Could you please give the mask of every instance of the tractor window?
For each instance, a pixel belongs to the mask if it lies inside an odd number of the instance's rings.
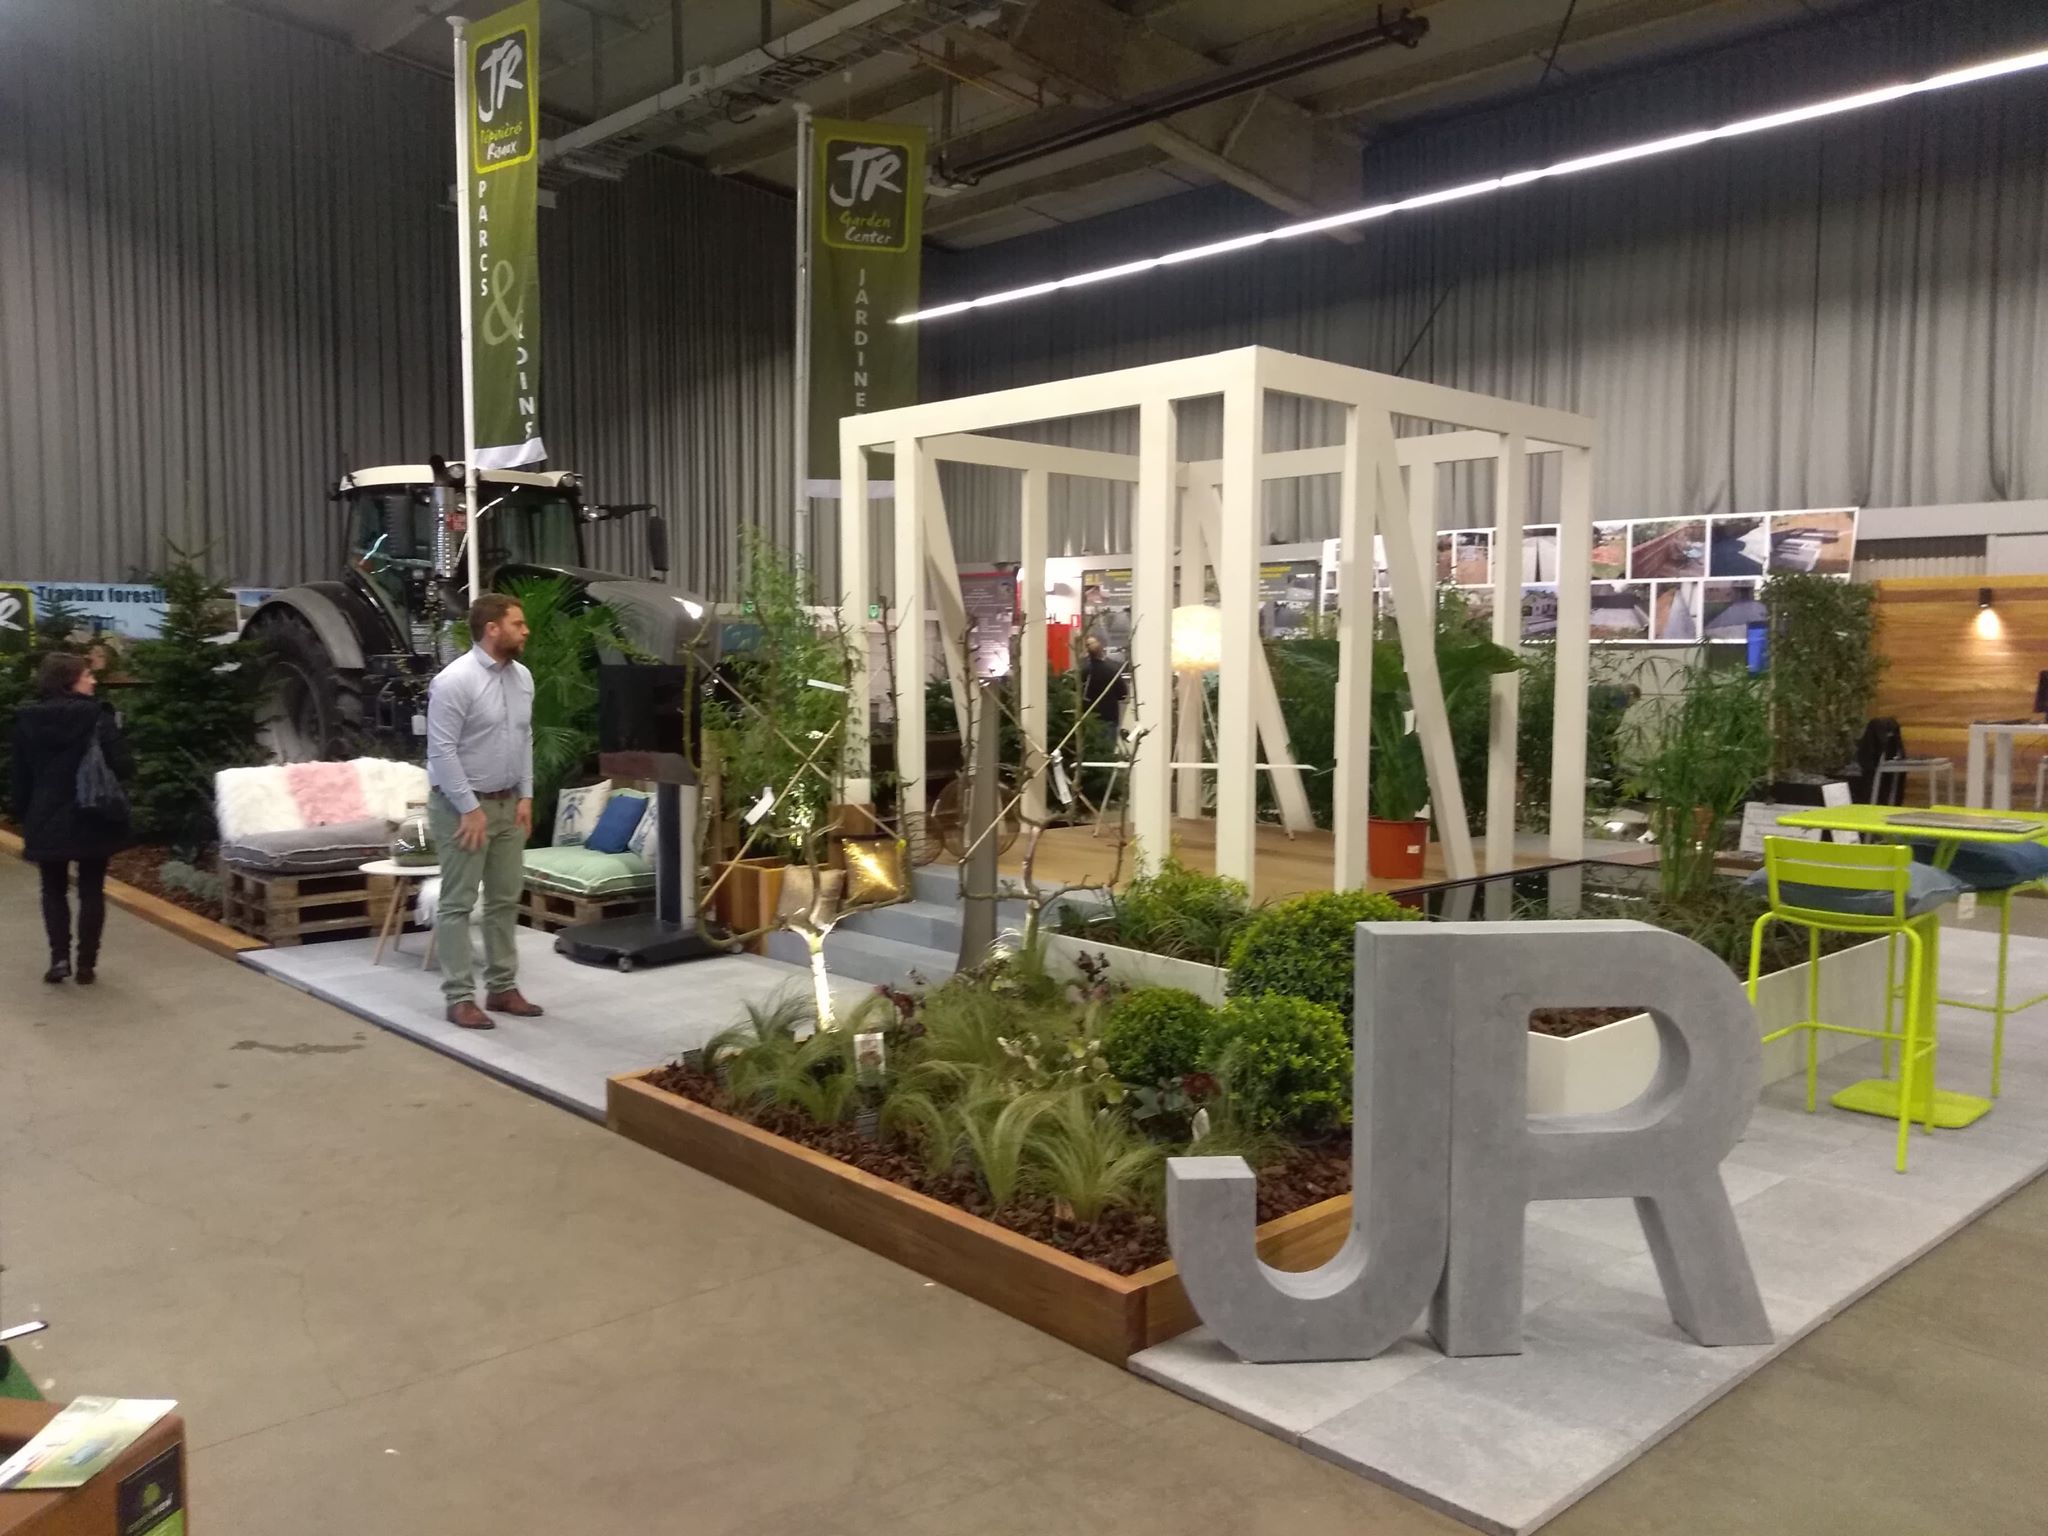
[[[483,564],[491,570],[505,565],[573,567],[582,565],[578,508],[571,498],[553,492],[522,489],[511,493],[483,515]]]
[[[410,487],[356,494],[352,499],[349,553],[352,564],[369,577],[400,613],[408,611],[408,586],[432,571],[434,522],[430,500]]]

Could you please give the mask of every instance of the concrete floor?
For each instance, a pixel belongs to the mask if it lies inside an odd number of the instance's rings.
[[[40,987],[41,944],[27,871],[0,871],[0,1260],[0,1313],[54,1324],[24,1358],[51,1394],[176,1395],[190,1421],[196,1530],[436,1536],[528,1531],[835,1536],[1028,1532],[1456,1533],[1465,1528],[1230,1420],[1150,1386],[469,1069],[115,912],[98,989]],[[1646,1536],[1659,1532],[2016,1533],[2041,1529],[2038,1427],[2048,1416],[2048,1321],[2036,1303],[2048,1264],[2048,1184],[2035,1184],[1818,1332],[1545,1529],[1560,1536]]]

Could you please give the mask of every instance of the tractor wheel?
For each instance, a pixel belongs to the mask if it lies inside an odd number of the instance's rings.
[[[251,625],[248,636],[267,651],[268,679],[259,712],[259,736],[276,762],[312,761],[349,755],[360,743],[363,714],[360,673],[339,669],[310,623],[290,610],[273,610]]]

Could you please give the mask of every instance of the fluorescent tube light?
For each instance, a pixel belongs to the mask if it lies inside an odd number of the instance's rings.
[[[894,324],[915,324],[1223,254],[1524,185],[1689,149],[1704,144],[1866,109],[1909,97],[2047,67],[2048,48],[1947,72],[1915,82],[1874,88],[1857,94],[1785,110],[1708,129],[1687,132],[1381,204],[1372,205],[1104,268],[906,313],[895,318]]]

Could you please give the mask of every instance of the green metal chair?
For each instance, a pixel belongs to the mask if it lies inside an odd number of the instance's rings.
[[[2009,997],[2008,966],[2013,900],[2016,895],[2048,888],[2048,846],[2040,842],[1982,845],[1914,841],[1915,857],[1950,871],[1986,905],[1997,907],[1999,918],[1997,976],[1993,1002],[1985,1003],[1959,997],[1940,997],[1940,1004],[1994,1016],[1990,1094],[1994,1099],[2001,1094],[2003,1044],[2008,1016],[2048,1002],[2048,991],[2015,1001]]]
[[[1940,907],[1958,896],[1953,879],[1928,880],[1929,865],[1914,866],[1910,849],[1900,845],[1837,844],[1770,836],[1764,840],[1766,887],[1771,908],[1753,926],[1748,991],[1754,1005],[1761,968],[1763,938],[1770,923],[1781,922],[1805,929],[1809,939],[1806,1018],[1763,1035],[1765,1045],[1802,1030],[1807,1034],[1807,1110],[1816,1110],[1819,1033],[1825,1032],[1885,1041],[1886,1077],[1892,1074],[1892,1046],[1898,1046],[1898,1111],[1897,1172],[1906,1172],[1910,1125],[1917,1113],[1926,1132],[1932,1130],[1935,1053],[1934,978],[1927,974],[1928,934],[1938,921]],[[1820,943],[1823,932],[1889,938],[1885,1017],[1882,1029],[1823,1021],[1819,1016]],[[1905,978],[1895,985],[1897,948],[1904,944]],[[1903,1001],[1903,1022],[1894,1026],[1895,1004]]]

